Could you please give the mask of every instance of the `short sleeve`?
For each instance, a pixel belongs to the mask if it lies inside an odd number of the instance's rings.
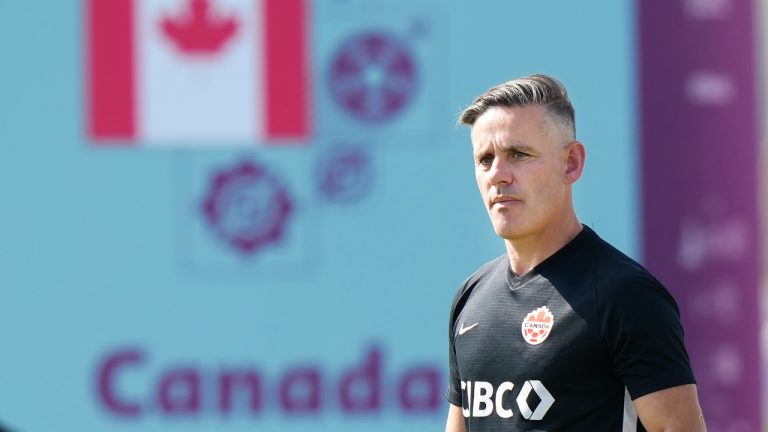
[[[680,322],[678,307],[670,293],[657,281],[649,276],[637,276],[608,287],[603,294],[603,299],[598,298],[598,312],[601,319],[601,333],[608,346],[614,370],[620,376],[633,400],[644,395],[667,388],[687,384],[695,383],[688,356],[684,344],[682,326]]]
[[[466,291],[467,281],[465,281],[454,298],[451,306],[448,323],[448,349],[449,371],[449,381],[446,393],[446,399],[452,404],[458,406],[462,406],[461,382],[458,365],[457,357],[455,347],[455,325],[457,316],[460,311],[461,300]]]
[[[460,390],[460,380],[456,360],[455,351],[453,348],[453,342],[451,345],[449,355],[449,371],[450,379],[446,393],[446,399],[452,404],[458,406],[462,406],[462,396]]]

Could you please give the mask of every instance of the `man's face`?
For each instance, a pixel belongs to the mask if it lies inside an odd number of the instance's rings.
[[[473,125],[471,133],[477,184],[495,230],[500,237],[512,240],[543,233],[549,229],[555,229],[570,209],[569,184],[566,174],[568,155],[567,144],[545,118],[544,109],[539,106],[521,107],[494,107],[482,114]]]

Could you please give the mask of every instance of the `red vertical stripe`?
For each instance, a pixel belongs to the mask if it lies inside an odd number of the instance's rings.
[[[127,139],[135,136],[134,48],[133,27],[133,0],[86,0],[86,9],[88,29],[87,41],[88,51],[88,103],[89,133],[93,139]]]
[[[265,34],[264,78],[263,85],[264,128],[267,138],[305,138],[309,132],[308,75],[308,51],[307,47],[308,9],[307,0],[263,0]]]

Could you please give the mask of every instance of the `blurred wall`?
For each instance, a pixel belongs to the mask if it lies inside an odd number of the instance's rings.
[[[588,148],[587,169],[576,190],[578,216],[619,248],[639,259],[638,156],[636,121],[635,19],[633,2],[569,3],[546,1],[529,4],[504,1],[472,2],[327,0],[278,2],[157,0],[114,1],[106,7],[125,7],[93,15],[91,7],[106,1],[10,2],[0,3],[0,46],[4,55],[0,95],[0,197],[0,257],[0,348],[0,420],[16,431],[73,430],[286,431],[439,430],[444,422],[448,307],[456,288],[476,267],[504,252],[493,234],[474,185],[467,130],[454,126],[457,113],[484,89],[513,77],[540,72],[556,75],[567,85],[577,109],[578,135]],[[280,32],[287,27],[304,33],[299,40]]]

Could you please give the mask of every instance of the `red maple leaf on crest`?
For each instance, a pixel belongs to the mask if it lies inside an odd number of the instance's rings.
[[[549,323],[552,321],[552,315],[546,306],[542,306],[534,311],[527,315],[527,320],[536,322]]]

